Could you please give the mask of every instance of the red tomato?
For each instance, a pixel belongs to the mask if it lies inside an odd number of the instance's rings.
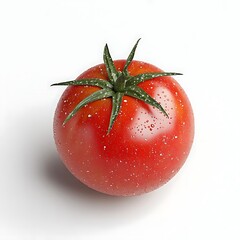
[[[111,195],[124,196],[137,195],[151,191],[163,185],[175,175],[184,163],[190,151],[194,134],[194,122],[192,109],[189,101],[184,91],[176,81],[171,76],[155,77],[139,84],[138,86],[159,102],[169,116],[167,117],[160,110],[138,99],[124,95],[115,123],[107,135],[112,106],[111,98],[106,98],[89,103],[83,107],[63,126],[63,122],[76,105],[99,88],[95,86],[68,86],[59,101],[54,118],[54,136],[58,152],[64,163],[71,173],[83,183],[96,190]],[[143,73],[164,72],[158,68],[148,63],[133,60],[128,67],[129,76],[135,76]],[[77,80],[83,79],[96,78],[109,81],[108,74],[104,63],[91,68],[79,76]],[[113,62],[118,72],[123,70],[126,60],[118,60]]]

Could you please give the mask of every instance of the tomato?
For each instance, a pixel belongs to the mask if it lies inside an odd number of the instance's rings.
[[[112,98],[106,95],[101,98],[88,103],[83,106],[75,112],[74,116],[70,114],[79,103],[95,92],[99,91],[99,86],[73,84],[67,87],[60,99],[54,116],[54,136],[58,152],[62,160],[71,173],[84,184],[96,190],[110,195],[121,196],[127,196],[143,194],[158,188],[167,182],[177,173],[184,163],[190,151],[194,135],[194,121],[193,112],[188,97],[182,88],[171,76],[166,74],[162,76],[150,78],[137,85],[156,101],[162,108],[157,107],[141,100],[139,96],[123,94],[116,115],[110,126],[113,105]],[[118,73],[125,71],[127,65],[128,77],[152,73],[164,73],[161,69],[144,62],[132,60],[133,56],[129,59],[112,61]],[[109,66],[105,63],[91,68],[80,75],[76,80],[89,79],[98,79],[110,83],[109,73]],[[122,91],[112,86],[113,91]],[[67,85],[63,83],[53,85]],[[67,115],[70,119],[66,122]]]

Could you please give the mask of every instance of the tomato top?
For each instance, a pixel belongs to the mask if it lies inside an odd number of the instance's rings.
[[[123,98],[123,96],[127,95],[145,102],[148,104],[157,108],[167,117],[169,116],[164,109],[159,102],[158,102],[148,94],[141,88],[140,89],[137,85],[147,80],[162,76],[182,75],[180,73],[166,72],[146,72],[133,76],[129,74],[129,66],[132,62],[138,43],[140,39],[139,39],[133,48],[128,57],[122,68],[116,68],[109,52],[107,44],[104,49],[104,53],[103,57],[105,65],[107,75],[103,76],[88,76],[85,78],[80,78],[76,80],[54,84],[51,86],[55,85],[94,86],[103,88],[99,90],[94,92],[90,95],[85,97],[81,102],[80,101],[66,118],[63,124],[67,122],[83,107],[87,104],[98,100],[107,98],[111,96],[112,102],[112,110],[108,129],[108,133],[110,132],[118,114],[120,110]]]

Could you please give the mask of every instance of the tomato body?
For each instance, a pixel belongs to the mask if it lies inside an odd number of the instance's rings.
[[[64,163],[71,173],[83,183],[96,190],[107,194],[119,196],[128,196],[142,194],[153,190],[164,184],[174,176],[183,165],[190,151],[194,135],[194,120],[191,105],[185,93],[178,83],[171,77],[158,77],[141,83],[137,85],[160,103],[168,114],[168,118],[158,109],[132,97],[124,96],[119,114],[109,134],[107,133],[111,111],[111,99],[107,98],[90,103],[85,106],[69,121],[63,126],[62,124],[67,116],[79,102],[100,88],[89,86],[68,86],[61,97],[56,110],[54,120],[54,136],[58,152]],[[148,72],[163,72],[158,68],[145,62],[132,61],[128,68],[129,74],[133,76]],[[88,78],[99,78],[108,80],[105,64],[100,64],[81,74],[77,79]],[[118,60],[113,62],[118,71],[122,71],[126,60]]]

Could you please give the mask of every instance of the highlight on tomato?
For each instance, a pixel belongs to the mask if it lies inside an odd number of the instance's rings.
[[[103,57],[104,62],[85,71],[75,80],[53,84],[52,86],[67,86],[58,103],[54,118],[54,137],[58,153],[63,162],[71,173],[85,185],[100,192],[117,196],[131,196],[146,193],[158,188],[170,180],[179,170],[183,165],[190,152],[194,136],[194,118],[192,109],[189,99],[180,85],[172,76],[182,74],[173,72],[166,72],[151,64],[141,61],[133,60],[139,39],[126,60],[117,60],[113,61],[107,44],[105,47]]]

